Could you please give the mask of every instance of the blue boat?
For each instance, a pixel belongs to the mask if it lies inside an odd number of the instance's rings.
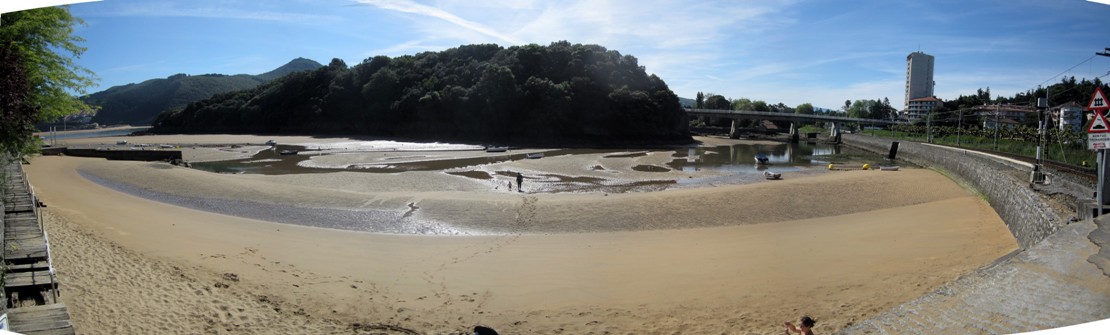
[[[769,159],[769,158],[766,154],[762,153],[757,153],[754,158],[755,158],[756,163],[759,165],[764,165],[768,163]]]

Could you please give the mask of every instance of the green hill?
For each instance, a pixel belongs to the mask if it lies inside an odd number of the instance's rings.
[[[112,87],[106,90],[88,95],[82,98],[87,104],[101,107],[91,121],[101,124],[126,124],[139,125],[150,124],[159,113],[167,110],[181,108],[190,103],[211,97],[216,94],[249,89],[291,73],[315,69],[323,66],[316,62],[302,58],[298,58],[272,71],[258,75],[232,75],[210,74],[192,76],[184,74],[178,74],[159,79],[152,79],[139,83]]]
[[[478,142],[603,145],[621,143],[674,143],[690,141],[687,119],[677,97],[660,78],[647,74],[636,58],[599,46],[557,42],[549,46],[529,45],[505,48],[495,45],[466,45],[440,52],[428,52],[394,58],[379,55],[350,68],[337,58],[327,66],[313,71],[296,73],[248,90],[221,94],[160,115],[151,131],[157,133],[288,133],[311,134],[330,133]]]

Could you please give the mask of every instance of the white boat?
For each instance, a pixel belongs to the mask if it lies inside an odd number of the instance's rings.
[[[897,171],[899,170],[899,166],[881,166],[880,165],[879,170],[884,171]]]
[[[544,153],[542,152],[538,152],[536,153],[529,153],[524,156],[528,159],[539,159],[544,157]]]
[[[764,175],[766,179],[771,180],[777,180],[781,179],[781,173],[774,172],[768,171],[764,171]]]
[[[508,147],[502,147],[493,146],[489,147],[486,147],[485,150],[487,152],[504,152],[508,151]]]
[[[126,145],[128,142],[125,140],[120,140],[115,143],[118,145]]]

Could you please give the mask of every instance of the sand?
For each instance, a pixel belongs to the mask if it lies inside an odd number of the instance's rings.
[[[327,174],[290,176],[224,175],[138,163],[67,157],[36,157],[27,168],[32,183],[47,206],[47,219],[65,300],[80,333],[220,333],[231,334],[324,333],[464,333],[475,324],[489,324],[505,334],[571,333],[576,334],[670,334],[675,333],[780,334],[782,322],[808,313],[818,319],[817,332],[827,333],[916,297],[1015,250],[1016,244],[994,211],[980,199],[934,171],[913,169],[895,172],[857,171],[789,175],[786,181],[621,194],[516,194],[492,189],[457,176],[452,190],[423,189],[403,193],[390,183],[417,184],[434,173],[366,177]],[[81,171],[166,192],[216,197],[240,197],[261,203],[285,203],[340,208],[362,204],[387,208],[412,202],[421,204],[417,215],[494,233],[469,236],[404,235],[360,232],[277,223],[213,213],[158,202],[105,188],[79,175]],[[330,186],[332,176],[368,188]],[[125,172],[126,178],[110,173],[112,165]]]

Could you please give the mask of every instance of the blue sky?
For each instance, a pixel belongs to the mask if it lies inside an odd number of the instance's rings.
[[[107,0],[71,6],[71,13],[88,23],[76,31],[88,49],[77,62],[100,76],[99,84],[88,92],[178,73],[259,74],[300,56],[324,63],[338,57],[351,66],[375,55],[399,56],[475,43],[494,43],[504,46],[565,40],[575,43],[597,44],[637,57],[648,71],[661,77],[680,96],[693,98],[698,91],[792,105],[808,102],[820,107],[837,108],[846,100],[888,98],[895,107],[903,104],[906,54],[919,50],[936,57],[936,96],[947,100],[988,86],[995,96],[1029,90],[1061,73],[1080,78],[1104,77],[1110,70],[1110,57],[1091,57],[1110,45],[1110,6],[1082,0],[928,1],[844,1],[822,0],[658,1],[651,0],[485,1],[348,0],[220,1]]]

